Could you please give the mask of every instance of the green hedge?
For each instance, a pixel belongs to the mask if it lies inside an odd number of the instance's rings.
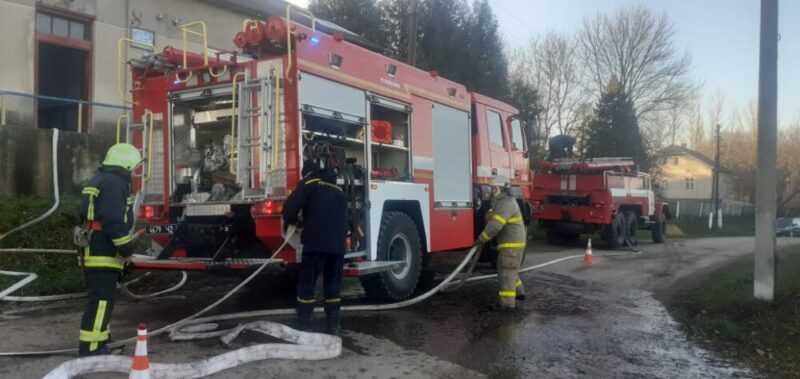
[[[12,271],[33,272],[40,276],[37,280],[15,293],[15,295],[32,295],[69,293],[83,290],[83,283],[77,263],[76,256],[68,255],[17,253],[0,253],[0,269]],[[0,241],[0,248],[26,248],[73,249],[71,230],[77,223],[76,211],[79,200],[71,197],[61,198],[61,205],[49,218],[29,228],[11,235]],[[53,205],[53,199],[30,197],[0,197],[0,233],[4,233],[15,227],[28,221],[47,211]],[[0,275],[0,288],[5,288],[20,279]]]

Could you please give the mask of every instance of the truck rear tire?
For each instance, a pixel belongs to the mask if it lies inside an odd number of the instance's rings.
[[[377,247],[378,251],[377,256],[379,261],[406,261],[405,265],[396,269],[359,277],[368,299],[383,301],[401,301],[412,295],[416,288],[421,272],[422,253],[421,240],[415,223],[407,214],[400,212],[388,212],[383,215],[379,234]]]
[[[616,249],[623,246],[625,243],[625,237],[626,229],[625,224],[625,219],[622,213],[618,213],[613,217],[611,225],[606,226],[603,237],[607,247],[611,249]]]
[[[625,222],[626,237],[632,246],[638,245],[638,241],[636,236],[638,231],[638,215],[634,212],[629,210],[624,212]]]
[[[654,243],[664,243],[666,238],[666,221],[663,212],[658,218],[658,219],[652,226],[652,239]]]

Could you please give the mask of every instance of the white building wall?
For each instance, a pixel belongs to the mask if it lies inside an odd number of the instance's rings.
[[[117,91],[117,41],[128,34],[128,27],[132,24],[144,29],[152,30],[156,35],[156,47],[159,51],[167,45],[181,47],[181,33],[178,25],[195,21],[204,21],[207,25],[209,49],[234,50],[233,37],[241,28],[243,21],[247,16],[197,0],[42,0],[39,3],[94,17],[92,40],[92,101],[120,105],[124,105]],[[0,72],[0,89],[35,94],[35,36],[36,0],[0,0],[0,49],[3,53],[3,63]],[[9,112],[9,122],[18,125],[31,125],[34,101],[11,96],[6,99]],[[96,130],[106,128],[114,123],[121,110],[98,108],[92,112]],[[130,48],[125,51],[125,59],[142,55],[144,50]],[[190,50],[197,52],[201,51],[198,37],[190,37]],[[131,81],[126,67],[125,94]]]

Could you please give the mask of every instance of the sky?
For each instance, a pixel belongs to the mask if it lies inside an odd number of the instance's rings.
[[[501,32],[510,48],[525,45],[532,37],[552,31],[571,33],[578,29],[586,16],[592,16],[598,12],[612,13],[621,8],[641,5],[648,8],[658,15],[665,13],[676,26],[674,45],[679,53],[688,52],[692,60],[691,76],[702,85],[701,94],[704,104],[710,103],[713,95],[718,92],[724,95],[726,111],[745,107],[750,101],[757,101],[758,89],[760,2],[756,0],[488,0],[498,19]],[[779,100],[778,113],[781,124],[800,120],[800,37],[800,0],[781,0],[779,12],[779,29],[780,35],[778,72]],[[298,5],[306,6],[309,0],[290,0]]]

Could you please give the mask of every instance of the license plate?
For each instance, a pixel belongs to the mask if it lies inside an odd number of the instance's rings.
[[[145,234],[150,235],[169,235],[173,234],[177,231],[178,225],[176,224],[165,224],[163,225],[150,225],[146,226],[145,230]]]

